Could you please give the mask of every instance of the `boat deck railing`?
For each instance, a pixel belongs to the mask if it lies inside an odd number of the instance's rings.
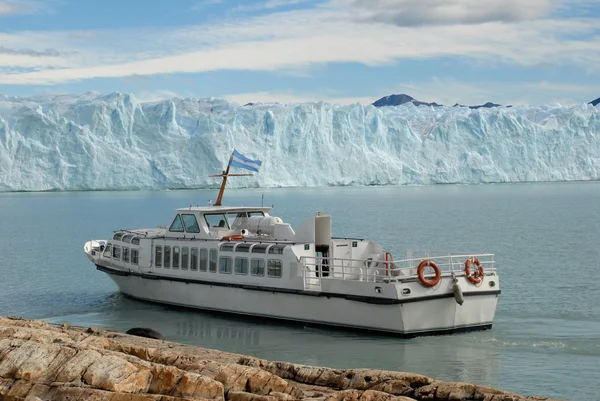
[[[322,280],[347,280],[375,282],[413,281],[418,280],[417,267],[424,261],[428,260],[436,264],[440,271],[442,277],[454,274],[459,276],[464,274],[466,261],[473,258],[477,259],[483,268],[485,273],[496,271],[494,258],[494,254],[449,253],[442,251],[423,251],[417,250],[408,252],[409,258],[398,260],[387,260],[353,259],[322,257],[302,257],[300,261],[304,267],[303,274],[307,288],[319,288]],[[432,268],[425,267],[424,276],[428,278],[435,276]],[[478,269],[477,265],[471,264],[471,272]]]

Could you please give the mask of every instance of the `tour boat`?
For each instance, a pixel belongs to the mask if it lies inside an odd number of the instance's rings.
[[[166,227],[119,230],[108,240],[92,240],[85,243],[84,252],[100,271],[108,274],[122,293],[137,299],[185,307],[312,324],[389,333],[404,336],[440,334],[491,329],[500,292],[500,285],[493,254],[479,254],[432,251],[408,251],[407,258],[397,260],[379,244],[365,239],[336,237],[332,235],[330,216],[318,211],[295,229],[278,217],[270,216],[270,207],[226,206],[221,204],[228,177],[253,174],[229,174],[231,166],[257,171],[262,162],[246,158],[235,149],[224,172],[212,177],[222,177],[220,191],[214,204],[177,209],[172,221]]]

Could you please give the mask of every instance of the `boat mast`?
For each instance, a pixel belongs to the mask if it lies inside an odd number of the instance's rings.
[[[230,169],[230,165],[233,158],[233,153],[230,157],[226,170],[222,172],[222,174],[213,175],[209,175],[209,177],[222,177],[222,181],[218,196],[214,206],[222,206],[221,202],[223,197],[224,192],[228,176],[251,176],[254,174],[231,174],[229,173]]]

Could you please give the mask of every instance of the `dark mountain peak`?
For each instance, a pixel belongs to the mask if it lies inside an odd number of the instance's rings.
[[[468,107],[472,109],[484,108],[501,107],[501,105],[490,102],[486,102],[486,103],[482,105],[470,106]]]
[[[594,105],[592,106],[596,106],[596,105],[600,104],[600,97],[598,98],[597,99],[590,102],[590,104]]]
[[[383,97],[373,103],[374,107],[393,106],[400,105],[406,103],[414,101],[414,98],[408,95],[404,94],[393,94],[388,96]]]

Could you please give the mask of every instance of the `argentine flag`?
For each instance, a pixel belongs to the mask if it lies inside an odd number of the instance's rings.
[[[234,149],[233,153],[231,157],[229,165],[235,167],[247,169],[253,171],[258,172],[260,167],[262,163],[260,160],[253,160],[246,157]]]

